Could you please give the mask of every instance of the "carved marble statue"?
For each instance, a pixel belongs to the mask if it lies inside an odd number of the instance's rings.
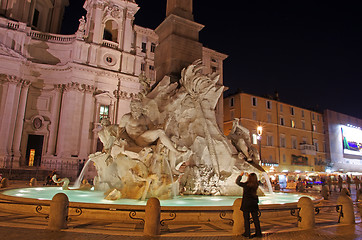
[[[241,194],[239,187],[234,185],[234,180],[241,170],[247,172],[255,172],[261,176],[262,168],[257,164],[259,157],[257,150],[251,144],[249,131],[240,125],[236,119],[231,133],[227,138],[217,125],[215,113],[216,104],[223,92],[224,87],[218,83],[219,78],[217,74],[203,75],[201,61],[197,61],[182,71],[180,81],[172,83],[167,76],[151,89],[147,84],[147,80],[140,78],[144,88],[136,99],[131,100],[131,112],[121,118],[119,125],[113,125],[107,120],[102,121],[102,130],[97,134],[104,145],[103,151],[90,155],[90,160],[95,163],[98,175],[94,180],[95,188],[106,192],[106,199],[128,198],[143,199],[151,197],[170,198],[178,194],[231,195],[237,195]]]

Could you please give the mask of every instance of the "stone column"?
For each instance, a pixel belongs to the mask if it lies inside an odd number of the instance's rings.
[[[90,143],[91,135],[90,131],[93,113],[93,94],[95,90],[95,87],[89,85],[85,85],[83,86],[84,94],[84,102],[83,115],[83,119],[81,127],[80,147],[79,152],[79,157],[82,159],[86,159],[90,153]]]
[[[103,14],[104,4],[102,3],[98,3],[100,4],[96,4],[96,6],[94,10],[93,11],[93,18],[91,19],[90,20],[93,25],[92,36],[93,37],[92,42],[100,44],[102,42],[103,32],[102,16]],[[89,21],[88,19],[87,21]]]
[[[22,87],[20,95],[20,100],[18,108],[16,123],[15,127],[13,144],[12,149],[13,147],[14,154],[17,158],[21,157],[20,147],[23,129],[25,112],[26,111],[26,107],[28,92],[30,84],[30,82],[28,81],[23,81],[22,83]],[[19,163],[15,163],[15,166],[18,166]]]
[[[20,90],[20,85],[21,81],[17,77],[13,76],[7,76],[8,85],[4,104],[4,108],[0,110],[1,115],[0,130],[0,134],[2,141],[0,141],[0,156],[8,155],[12,153],[12,144],[17,112],[17,108],[19,100]]]
[[[58,130],[58,126],[59,116],[61,109],[60,110],[61,97],[63,93],[64,85],[58,84],[60,85],[54,85],[54,96],[52,100],[51,113],[49,138],[46,155],[50,156],[55,154],[55,148]]]
[[[72,138],[74,126],[75,124],[73,120],[74,118],[73,114],[78,114],[80,113],[75,113],[74,108],[75,101],[76,97],[75,95],[75,91],[79,90],[79,83],[70,83],[65,85],[60,115],[60,119],[58,131],[58,138],[57,142],[56,151],[57,155],[61,157],[70,157],[72,153],[72,149],[73,145],[75,139]]]
[[[124,23],[123,38],[123,49],[124,51],[129,53],[132,49],[132,43],[133,31],[133,27],[132,23],[134,19],[134,16],[132,16],[136,13],[128,11],[125,15]]]

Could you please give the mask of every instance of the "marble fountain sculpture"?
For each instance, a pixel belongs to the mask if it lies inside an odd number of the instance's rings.
[[[89,162],[93,161],[98,174],[94,180],[94,190],[105,191],[106,199],[113,200],[124,198],[144,200],[151,197],[156,197],[160,199],[169,199],[176,195],[241,195],[241,188],[235,185],[235,180],[240,171],[255,172],[261,180],[264,170],[258,165],[259,153],[251,144],[249,130],[239,125],[239,120],[235,118],[231,134],[226,137],[220,130],[216,122],[215,107],[224,90],[224,86],[218,84],[219,74],[202,74],[202,61],[196,61],[182,71],[180,82],[171,82],[169,77],[165,77],[153,89],[145,78],[139,77],[144,89],[130,103],[131,112],[121,118],[119,125],[111,124],[108,119],[103,119],[101,123],[102,127],[98,135],[104,146],[103,151],[90,155]]]

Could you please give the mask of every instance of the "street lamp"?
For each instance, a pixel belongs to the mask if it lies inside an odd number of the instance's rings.
[[[261,165],[262,161],[261,152],[261,136],[263,132],[263,130],[262,126],[258,126],[257,129],[257,133],[258,137],[257,137],[259,144],[259,153],[260,161],[259,165]]]

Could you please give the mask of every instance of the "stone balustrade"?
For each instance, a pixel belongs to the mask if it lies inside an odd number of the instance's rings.
[[[110,48],[117,49],[119,48],[119,44],[115,42],[106,40],[103,40],[102,42],[102,46],[104,46]]]
[[[76,38],[76,36],[74,35],[69,35],[67,36],[54,34],[44,33],[36,31],[31,31],[27,34],[33,39],[35,39],[47,41],[57,43],[69,43],[73,42]]]

